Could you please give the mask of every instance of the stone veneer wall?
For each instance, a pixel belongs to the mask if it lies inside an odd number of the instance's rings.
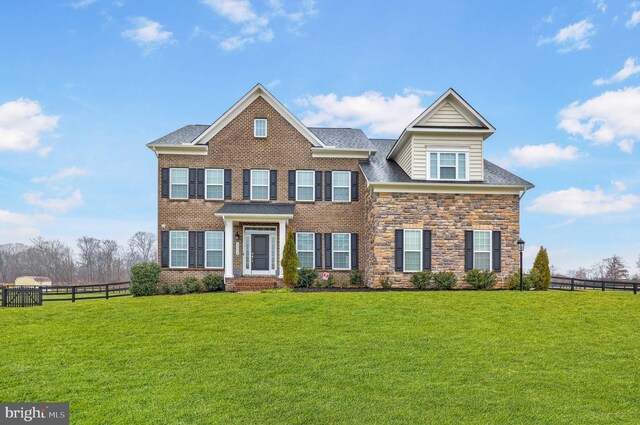
[[[459,286],[464,286],[464,230],[500,230],[502,234],[502,272],[498,274],[498,287],[502,285],[504,279],[519,269],[519,255],[516,242],[519,237],[519,195],[389,193],[377,193],[367,189],[366,200],[366,245],[370,248],[363,263],[365,278],[368,286],[380,287],[380,276],[387,274],[393,287],[405,287],[412,286],[410,282],[411,273],[396,272],[394,268],[395,262],[395,230],[406,228],[432,229],[432,271],[454,271],[458,278]]]

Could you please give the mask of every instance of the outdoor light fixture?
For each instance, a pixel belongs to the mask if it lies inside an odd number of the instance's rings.
[[[236,231],[235,238],[236,241],[239,241],[240,239],[240,235],[238,231]]]
[[[519,252],[520,256],[520,291],[524,290],[523,289],[523,253],[525,246],[525,241],[520,238],[519,238],[517,242]]]

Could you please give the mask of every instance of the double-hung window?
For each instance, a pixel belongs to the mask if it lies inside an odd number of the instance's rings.
[[[332,233],[332,251],[333,269],[338,270],[349,270],[351,267],[351,260],[350,256],[351,246],[351,233]]]
[[[270,174],[269,170],[251,170],[251,200],[269,200],[269,192]]]
[[[175,268],[188,268],[188,231],[170,231],[170,267]]]
[[[404,272],[417,272],[422,270],[422,253],[423,249],[422,245],[423,239],[422,234],[422,230],[418,229],[404,229]]]
[[[314,233],[298,232],[296,234],[296,245],[297,253],[299,261],[299,267],[302,268],[306,267],[311,268],[315,268],[314,257]]]
[[[188,172],[189,172],[187,168],[170,168],[170,199],[188,199]]]
[[[308,170],[296,170],[296,201],[314,201],[315,197],[315,187],[314,183],[315,177],[315,172]]]
[[[223,257],[224,232],[220,231],[207,231],[205,234],[205,268],[224,268]]]
[[[475,230],[473,240],[474,249],[473,268],[480,270],[491,270],[491,231],[487,230]]]
[[[430,179],[443,180],[467,180],[467,152],[429,152],[429,175]]]
[[[260,138],[264,138],[267,137],[267,119],[265,118],[258,118],[254,119],[254,137]]]
[[[334,202],[349,202],[351,199],[351,172],[347,171],[332,171],[332,198]]]
[[[224,170],[220,169],[205,169],[205,185],[206,183],[205,199],[212,200],[220,200],[224,199]]]

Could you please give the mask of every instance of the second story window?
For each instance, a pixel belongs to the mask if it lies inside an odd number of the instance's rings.
[[[269,200],[269,192],[270,174],[269,170],[251,170],[251,200]]]
[[[430,179],[441,180],[467,180],[467,154],[464,152],[431,152],[429,155],[429,173]]]
[[[307,170],[296,170],[296,201],[314,201],[315,197],[315,172]]]
[[[351,172],[347,171],[333,171],[332,174],[332,181],[333,179],[332,188],[333,191],[332,198],[334,202],[350,202],[351,198],[351,194],[350,190],[351,184]]]
[[[206,169],[205,172],[206,176],[205,177],[206,184],[205,199],[212,200],[222,200],[224,197],[224,170],[220,169]]]
[[[171,168],[170,171],[170,199],[188,199],[188,174],[189,172],[187,168]]]
[[[267,119],[265,118],[258,118],[254,119],[254,137],[260,138],[264,138],[267,137]]]

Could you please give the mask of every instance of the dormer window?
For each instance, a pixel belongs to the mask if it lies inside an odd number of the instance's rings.
[[[434,180],[468,180],[468,167],[467,152],[429,152],[429,159],[428,163],[429,171],[429,179]]]
[[[254,119],[254,137],[259,138],[266,138],[267,136],[267,119],[265,118],[258,118]]]

